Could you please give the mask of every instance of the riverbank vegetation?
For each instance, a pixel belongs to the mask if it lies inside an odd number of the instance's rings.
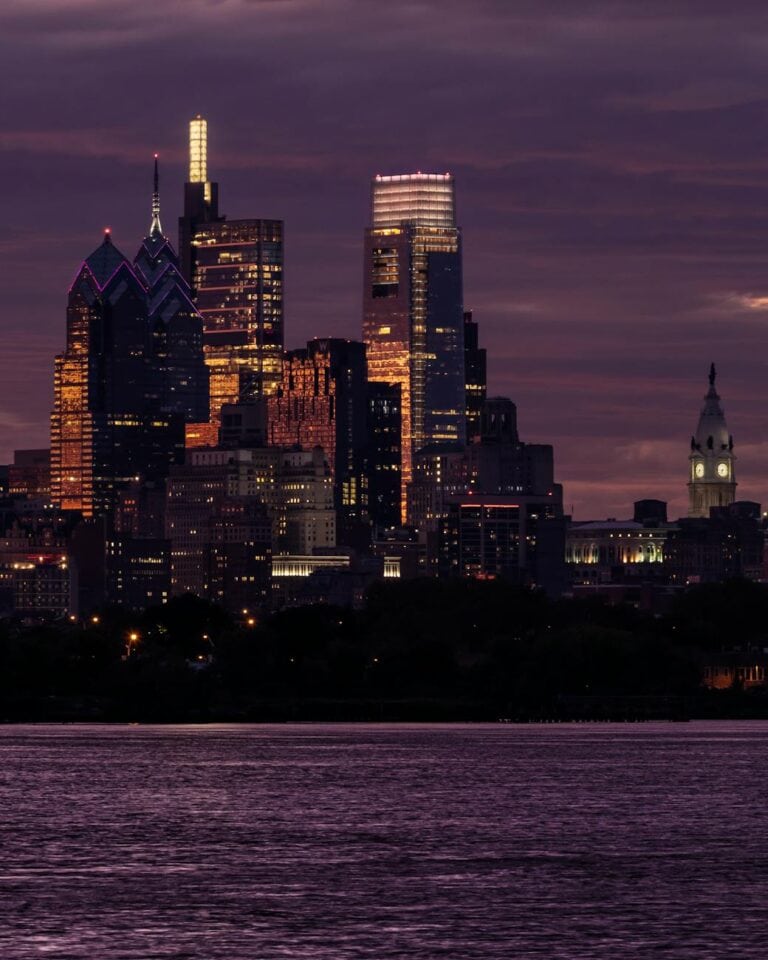
[[[768,700],[764,686],[746,690],[736,678],[729,689],[710,691],[701,686],[706,667],[739,655],[765,662],[768,587],[746,582],[701,586],[681,593],[662,616],[596,600],[555,600],[501,582],[419,580],[376,585],[359,611],[322,606],[289,609],[259,621],[249,610],[235,616],[190,595],[134,616],[118,609],[100,611],[83,623],[26,624],[8,619],[0,623],[0,721],[92,720],[153,722],[323,720],[489,720],[631,719],[739,716],[768,717]]]

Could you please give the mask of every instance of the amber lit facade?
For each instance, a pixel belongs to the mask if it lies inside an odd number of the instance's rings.
[[[205,359],[210,371],[210,421],[213,435],[219,424],[223,404],[237,403],[273,393],[280,379],[283,343],[283,221],[261,219],[227,220],[218,208],[218,185],[208,180],[207,155],[207,123],[198,116],[190,124],[190,180],[185,185],[184,213],[179,222],[182,271],[191,287],[195,305],[203,317]]]
[[[305,349],[286,352],[283,363],[281,380],[276,393],[268,399],[268,436],[270,445],[311,450],[316,447],[322,448],[330,468],[334,487],[334,502],[341,541],[358,538],[355,526],[368,523],[368,498],[366,463],[368,441],[366,395],[366,353],[364,344],[343,339],[324,338],[311,340]]]
[[[372,183],[372,226],[366,231],[365,252],[363,337],[368,347],[369,378],[374,381],[396,383],[400,386],[402,435],[401,516],[406,520],[406,488],[412,477],[413,454],[425,446],[464,443],[466,438],[461,249],[461,236],[455,222],[454,181],[450,174],[414,174],[398,176],[377,176]]]

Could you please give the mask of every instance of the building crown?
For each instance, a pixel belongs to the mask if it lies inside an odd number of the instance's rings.
[[[152,199],[152,216],[149,237],[155,239],[162,238],[163,234],[160,219],[159,181],[158,162],[158,155],[154,154],[154,179]]]
[[[692,450],[705,454],[709,452],[715,456],[732,451],[733,441],[728,429],[722,405],[715,386],[716,374],[715,364],[712,363],[709,375],[709,389],[705,396],[696,431],[691,441]]]

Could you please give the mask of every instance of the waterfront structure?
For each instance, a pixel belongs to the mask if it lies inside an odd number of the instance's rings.
[[[367,376],[365,344],[343,339],[323,338],[309,341],[306,348],[287,352],[283,358],[282,375],[276,393],[268,399],[267,425],[270,445],[308,450],[319,447],[323,450],[331,472],[340,542],[352,545],[369,540],[368,487],[366,460],[369,436],[366,402]]]
[[[120,490],[137,477],[152,479],[164,476],[183,448],[183,416],[161,411],[158,399],[164,393],[163,370],[154,353],[147,292],[144,282],[128,259],[115,247],[108,230],[101,245],[82,263],[68,296],[66,351],[55,360],[54,407],[51,419],[51,499],[60,509],[80,511],[84,517],[110,514]]]
[[[691,438],[689,461],[689,518],[708,518],[713,507],[724,507],[734,502],[736,494],[735,461],[733,438],[728,430],[721,401],[715,387],[716,370],[713,362],[709,376],[709,389],[705,397],[695,434]]]
[[[477,322],[473,320],[473,311],[464,311],[464,361],[465,383],[466,433],[466,442],[470,443],[481,434],[481,413],[486,400],[487,384],[487,369],[486,350],[479,347],[479,331]]]
[[[464,443],[466,438],[464,329],[460,232],[456,225],[453,177],[449,174],[416,174],[375,177],[372,183],[372,220],[365,236],[363,336],[368,348],[369,379],[399,384],[401,392],[401,518],[406,521],[406,491],[412,475],[414,453],[429,445]]]
[[[218,184],[208,179],[207,120],[198,116],[190,122],[189,153],[189,178],[184,188],[184,212],[179,221],[179,239],[182,273],[192,289],[193,300],[203,318],[205,359],[210,371],[209,431],[199,428],[191,433],[192,441],[214,443],[222,405],[251,400],[274,392],[280,379],[283,344],[283,224],[281,220],[253,219],[229,220],[219,212]]]

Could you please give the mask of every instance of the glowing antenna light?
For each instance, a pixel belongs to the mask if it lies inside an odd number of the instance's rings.
[[[207,179],[207,121],[198,115],[189,123],[189,183],[205,183]]]

